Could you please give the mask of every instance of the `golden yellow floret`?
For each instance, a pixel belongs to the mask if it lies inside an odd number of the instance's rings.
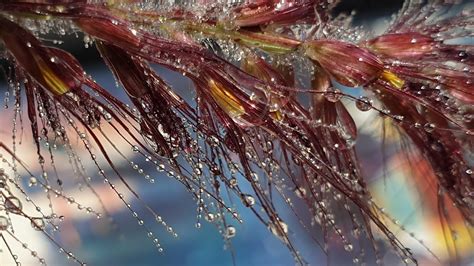
[[[218,105],[232,118],[236,118],[244,114],[245,110],[241,103],[232,93],[227,90],[219,83],[211,79],[208,83],[210,90],[211,95]]]
[[[387,70],[384,70],[381,75],[381,78],[386,81],[388,82],[394,87],[398,89],[400,89],[404,86],[405,82],[404,80],[400,78],[395,74],[394,73]]]
[[[69,86],[65,83],[56,75],[54,73],[41,58],[37,58],[37,62],[43,78],[47,86],[47,89],[53,93],[57,95],[61,95],[69,91]]]

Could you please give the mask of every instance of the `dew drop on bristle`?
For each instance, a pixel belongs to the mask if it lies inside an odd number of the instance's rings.
[[[13,196],[9,196],[11,197],[7,197],[5,201],[5,210],[6,210],[13,213],[18,214],[22,212],[22,205],[21,201],[17,198]]]
[[[37,179],[34,177],[30,177],[29,180],[28,184],[30,187],[38,185],[37,184]]]
[[[372,107],[371,100],[367,97],[363,96],[356,100],[356,106],[359,110],[364,112],[370,110]]]
[[[288,234],[288,225],[282,221],[278,221],[274,223],[270,223],[268,227],[271,233],[280,239],[282,242],[287,243],[288,243],[288,238],[287,240]]]
[[[295,190],[294,190],[296,195],[298,198],[302,198],[302,199],[306,197],[306,189],[301,187],[297,187],[299,188],[295,188]]]
[[[432,123],[426,123],[424,126],[424,130],[428,133],[432,133],[435,129],[435,125]]]
[[[236,228],[233,226],[227,226],[227,228],[225,230],[224,236],[229,239],[235,237],[236,235]]]
[[[8,218],[4,216],[0,216],[0,231],[4,231],[7,230],[10,224],[9,220]]]
[[[254,205],[255,205],[256,202],[253,196],[249,195],[244,195],[244,202],[245,206],[250,207]]]
[[[338,89],[334,89],[326,91],[324,95],[327,101],[328,100],[330,102],[339,102],[341,100],[342,96],[342,94],[340,90]]]
[[[31,225],[34,229],[39,230],[43,230],[45,227],[45,220],[44,222],[43,218],[32,218],[31,223]]]

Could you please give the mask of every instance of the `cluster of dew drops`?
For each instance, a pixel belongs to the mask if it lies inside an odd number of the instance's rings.
[[[65,192],[62,179],[56,175],[48,175],[49,167],[55,169],[55,157],[56,151],[62,148],[66,151],[69,163],[73,171],[80,190],[87,189],[94,191],[92,182],[93,178],[87,174],[86,163],[74,149],[70,139],[66,137],[65,127],[72,129],[78,140],[88,152],[93,163],[99,169],[98,174],[105,184],[109,186],[130,212],[140,226],[145,230],[148,237],[159,252],[164,251],[159,240],[132,204],[126,201],[124,194],[120,192],[107,172],[98,161],[87,133],[83,130],[60,103],[54,103],[62,116],[63,127],[54,134],[63,138],[64,142],[56,143],[55,138],[50,136],[51,124],[45,111],[47,107],[44,102],[38,101],[37,106],[38,116],[44,124],[38,140],[42,147],[50,156],[49,166],[43,155],[38,154],[38,164],[43,172],[35,177],[21,161],[21,154],[17,154],[17,147],[22,143],[18,137],[18,128],[23,132],[22,107],[20,97],[22,84],[11,81],[9,85],[9,90],[5,93],[4,104],[5,110],[14,108],[14,116],[12,120],[12,127],[13,155],[7,152],[1,155],[2,163],[9,171],[1,170],[0,179],[0,233],[5,244],[12,253],[8,240],[2,236],[7,235],[15,241],[20,242],[23,248],[30,250],[33,257],[38,257],[40,264],[46,264],[45,259],[41,257],[24,242],[15,235],[15,228],[10,215],[17,215],[29,220],[33,228],[43,233],[61,252],[66,254],[67,258],[83,264],[75,255],[55,240],[53,233],[60,230],[60,224],[66,217],[57,214],[53,208],[52,197],[61,198],[81,211],[95,215],[99,220],[104,215],[90,207],[85,206]],[[200,228],[201,213],[206,212],[204,216],[206,221],[211,222],[218,221],[223,214],[222,208],[238,221],[242,222],[235,211],[228,207],[224,206],[222,202],[206,204],[203,195],[207,193],[200,186],[208,185],[205,180],[201,180],[197,189],[192,189],[197,199],[198,211],[196,227]],[[163,162],[156,161],[151,155],[144,152],[136,145],[129,145],[137,157],[142,157],[141,161],[154,165],[159,173],[164,173],[169,177],[181,180],[180,176]],[[155,179],[147,171],[145,167],[123,155],[110,138],[100,131],[115,151],[127,161],[131,168],[151,184],[155,184]],[[37,205],[30,196],[30,191],[22,187],[26,178],[18,173],[20,168],[30,174],[27,178],[27,183],[30,189],[42,189],[45,193],[49,203],[47,208]],[[145,204],[147,210],[153,214],[156,223],[160,224],[174,237],[179,237],[174,229],[155,211]],[[194,170],[193,174],[198,181],[203,175],[203,165],[199,159],[187,157]],[[219,227],[225,239],[232,239],[236,234],[236,228],[231,224]],[[112,116],[99,106],[91,106],[101,112],[107,125],[113,122]],[[38,216],[32,216],[22,207],[26,204],[31,204]],[[103,211],[112,223],[114,222],[96,192],[93,192],[102,205]],[[215,146],[218,141],[215,137],[207,139],[201,133],[197,135],[207,142],[212,142]],[[249,206],[255,205],[255,200],[250,195],[246,195],[245,200]],[[21,264],[17,254],[11,253],[12,257],[17,265]],[[139,116],[137,109],[128,107],[133,115]],[[104,125],[90,124],[91,128],[99,128]],[[229,182],[236,185],[236,178],[232,178]],[[213,208],[220,211],[213,213],[208,208]],[[11,177],[5,172],[13,172]],[[107,107],[112,108],[112,104]]]
[[[204,176],[214,171],[215,165],[204,160],[204,143],[217,146],[219,140],[212,136],[206,137],[195,126],[183,120],[184,125],[197,136],[197,140],[193,140],[196,151],[193,155],[187,154],[183,156],[192,169],[188,173],[191,177],[184,177],[174,171],[168,162],[159,161],[144,151],[137,145],[129,145],[132,150],[138,158],[133,160],[123,156],[133,170],[151,184],[157,183],[154,177],[145,170],[151,167],[141,165],[144,163],[153,165],[158,173],[164,173],[169,177],[174,178],[180,181],[189,178],[198,182],[191,190],[195,196],[197,205],[196,228],[200,228],[202,218],[209,222],[216,222],[219,231],[226,241],[236,236],[237,230],[235,226],[227,222],[222,218],[228,213],[239,222],[241,222],[239,215],[233,208],[225,206],[222,201],[213,199],[207,191],[212,189],[214,181]],[[5,170],[0,168],[0,234],[5,242],[4,234],[18,242],[44,265],[46,260],[41,257],[24,242],[16,237],[14,227],[11,221],[11,215],[19,215],[30,221],[33,228],[49,236],[48,227],[53,231],[59,230],[59,223],[65,218],[54,213],[51,203],[46,210],[35,204],[21,184],[23,177],[18,174],[17,168],[21,167],[15,159],[8,160],[6,154],[1,154],[2,166],[8,167],[14,174],[9,176]],[[75,132],[88,151],[92,160],[99,170],[99,175],[105,184],[109,186],[130,212],[140,226],[142,226],[159,252],[163,252],[163,248],[155,234],[140,215],[125,198],[108,175],[105,169],[100,166],[92,149],[86,133],[75,122],[65,110],[61,112],[69,128],[73,128]],[[352,101],[357,109],[362,112],[373,110],[383,116],[388,117],[398,123],[407,123],[428,133],[435,131],[436,125],[429,123],[421,125],[415,121],[406,121],[402,117],[374,104],[375,100],[365,96],[357,98],[344,93],[337,89],[324,93],[327,100],[331,102],[338,102],[345,98]],[[33,187],[39,187],[45,191],[49,201],[51,196],[62,198],[79,209],[95,215],[100,219],[103,215],[90,207],[83,206],[73,198],[65,195],[59,182],[57,188],[50,184],[44,160],[39,159],[39,163],[43,172],[39,177],[28,176],[28,186]],[[232,162],[229,158],[225,158],[227,167],[231,174],[231,178],[226,178],[224,182],[237,189],[241,192],[239,196],[246,207],[254,207],[257,202],[253,195],[242,192],[238,188],[238,180],[239,166]],[[10,102],[14,102],[15,116],[13,120],[13,142],[16,142],[16,128],[21,106],[16,97],[20,90],[19,86],[10,84],[11,91],[5,92],[4,105],[6,109],[10,108]],[[269,231],[283,240],[288,233],[288,225],[279,219],[277,222],[269,224]],[[72,149],[69,143],[65,143],[66,148],[69,152],[70,163],[76,165],[79,176],[83,176],[86,171],[81,159]],[[173,228],[164,220],[161,215],[151,210],[156,222],[162,225],[173,237],[179,237]],[[231,44],[226,48],[226,44],[220,43],[224,52],[229,51],[228,57],[232,56],[237,62],[240,58],[234,56],[242,54],[240,50],[236,51],[235,44]],[[49,152],[54,153],[57,144],[50,142],[47,134],[42,134],[43,144]],[[39,216],[30,216],[23,211],[23,203],[32,204]],[[76,257],[53,240],[61,252],[66,253],[68,257],[78,261]],[[303,198],[306,191],[302,188],[295,188],[292,192],[299,198]],[[86,34],[83,39],[86,49],[92,45],[94,41]],[[316,127],[333,126],[323,124],[317,120],[308,122]],[[104,120],[108,123],[114,122],[110,114],[103,112]],[[90,182],[92,178],[85,175],[83,183],[92,190]],[[264,167],[249,151],[249,159],[255,159],[255,164],[260,168]],[[293,119],[308,119],[304,117],[296,117],[291,113],[283,113],[287,117]],[[353,245],[346,241],[344,249],[349,252],[353,250]],[[54,24],[54,28],[59,28],[58,33],[66,32],[60,24]],[[120,154],[119,148],[114,146],[113,141],[107,139],[112,147]],[[252,177],[257,183],[259,178],[257,173],[252,173]],[[17,255],[11,254],[16,263],[20,264]],[[139,115],[135,108],[130,108],[132,113]],[[466,169],[466,173],[470,175],[474,172],[470,169]],[[41,118],[41,103],[38,107]],[[395,219],[391,219],[395,223],[399,223]],[[20,199],[19,195],[23,196],[24,200]],[[464,132],[471,135],[473,132]]]

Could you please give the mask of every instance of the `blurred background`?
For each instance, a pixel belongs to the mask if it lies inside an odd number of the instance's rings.
[[[258,221],[250,211],[240,204],[234,204],[243,219],[244,224],[234,224],[237,231],[230,248],[224,248],[222,237],[212,224],[202,221],[202,228],[196,229],[196,203],[182,185],[154,169],[143,169],[150,172],[155,181],[153,185],[134,172],[126,161],[121,161],[120,167],[144,201],[160,214],[179,236],[175,238],[162,226],[152,222],[152,216],[144,220],[153,232],[157,232],[164,251],[160,254],[153,244],[152,240],[108,187],[97,177],[92,183],[111,213],[113,220],[97,219],[60,199],[52,199],[57,212],[65,217],[60,232],[54,233],[59,242],[73,251],[77,256],[90,265],[233,265],[232,253],[237,265],[291,265],[296,264],[286,246]],[[374,127],[366,124],[372,120],[370,112],[362,113],[349,105],[361,129],[356,146],[363,166],[376,200],[406,228],[407,233],[393,227],[398,237],[420,256],[420,263],[427,265],[436,263],[433,258],[408,232],[416,232],[416,239],[422,239],[443,261],[448,258],[442,238],[442,231],[432,215],[422,211],[423,199],[419,198],[419,191],[413,180],[414,173],[405,169],[404,162],[396,150],[387,146],[382,151],[380,140],[374,132]],[[403,1],[357,0],[345,0],[336,8],[335,13],[349,13],[356,10],[355,23],[376,30],[385,25],[384,21],[401,7]],[[113,91],[115,87],[115,80],[107,69],[94,48],[85,48],[80,36],[66,36],[60,46],[74,54],[81,62],[87,72],[102,86]],[[26,242],[52,265],[65,265],[72,262],[40,233],[31,229],[29,222],[19,218],[14,221],[19,238]],[[334,265],[349,265],[352,257],[343,251],[330,253],[329,259],[308,240],[301,240],[302,253],[315,265],[330,263]],[[157,72],[176,89],[183,93],[192,92],[190,83],[177,73],[157,67]],[[100,205],[91,195],[90,199],[73,186],[67,193],[85,205],[100,210]],[[38,265],[37,260],[28,255],[29,251],[21,247],[21,242],[12,246],[23,265]],[[30,188],[25,179],[25,186],[34,201],[47,206],[44,192]],[[0,241],[0,265],[14,265]],[[31,152],[31,146],[25,145],[18,150],[29,156],[30,166],[34,168],[36,157]],[[459,253],[472,256],[471,244],[467,241],[460,244]],[[0,131],[2,141],[10,144],[11,128],[3,127]],[[129,195],[125,195],[125,200],[136,206],[137,212],[145,211]],[[387,253],[385,259],[387,265],[393,264],[394,254]],[[2,125],[10,123],[12,117],[3,115],[0,119]],[[65,179],[72,174],[58,168],[59,174]],[[459,228],[459,237],[464,241],[467,233]],[[118,98],[127,99],[121,91],[116,88]],[[128,146],[129,157],[133,159],[133,153]],[[24,143],[31,142],[25,134]],[[92,165],[86,165],[87,169],[94,169]],[[352,89],[350,93],[360,94]],[[30,129],[25,125],[25,131]]]

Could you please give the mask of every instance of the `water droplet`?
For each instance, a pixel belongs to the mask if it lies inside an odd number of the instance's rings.
[[[364,112],[369,110],[373,107],[372,106],[370,99],[368,97],[362,96],[364,97],[360,97],[356,102],[356,106],[359,110]]]
[[[250,96],[250,100],[253,101],[257,100],[257,96],[253,91]]]
[[[249,207],[253,206],[256,202],[254,198],[250,195],[245,195],[244,198],[244,203],[246,207]]]
[[[324,95],[326,99],[327,100],[331,102],[338,102],[342,97],[341,91],[339,89],[336,89],[332,90],[328,90]]]
[[[275,223],[270,223],[268,227],[270,231],[282,241],[285,243],[289,242],[288,241],[287,239],[288,229],[288,225],[282,221],[278,221]]]
[[[197,175],[202,175],[202,170],[200,168],[196,167],[195,169],[194,167],[194,173]]]
[[[30,187],[37,185],[37,180],[36,178],[32,176],[31,178],[30,176],[29,182],[30,183],[28,183]]]
[[[32,218],[31,223],[31,225],[34,229],[39,230],[43,230],[45,227],[45,223],[43,219],[41,218]]]
[[[258,175],[256,174],[258,173],[252,172],[250,175],[252,181],[253,181],[257,182],[259,179]]]
[[[210,222],[214,221],[215,217],[215,215],[211,213],[208,213],[205,217],[205,219],[209,222]]]
[[[424,130],[429,133],[433,132],[435,128],[435,125],[431,123],[426,123],[424,126]]]
[[[107,122],[111,122],[112,120],[112,115],[110,113],[106,113],[105,112],[104,117]]]
[[[295,191],[296,196],[300,198],[304,198],[306,195],[306,189],[304,188],[296,188]]]
[[[237,184],[238,183],[236,178],[232,177],[234,178],[229,179],[229,183],[230,187],[235,187]]]
[[[353,245],[351,244],[345,244],[344,247],[345,250],[349,252],[353,250]]]
[[[9,197],[8,197],[5,202],[5,209],[10,212],[15,213],[21,213],[22,207],[22,205],[19,199],[13,196]]]
[[[159,164],[156,169],[157,169],[158,172],[162,172],[165,168],[166,167],[162,164]]]
[[[4,216],[0,216],[0,231],[4,231],[7,230],[7,229],[9,225],[9,220]]]
[[[233,226],[228,226],[226,229],[224,236],[227,238],[231,238],[235,237],[236,233],[236,228]]]
[[[460,51],[458,54],[459,58],[464,59],[465,59],[469,56],[468,55],[465,51]]]

